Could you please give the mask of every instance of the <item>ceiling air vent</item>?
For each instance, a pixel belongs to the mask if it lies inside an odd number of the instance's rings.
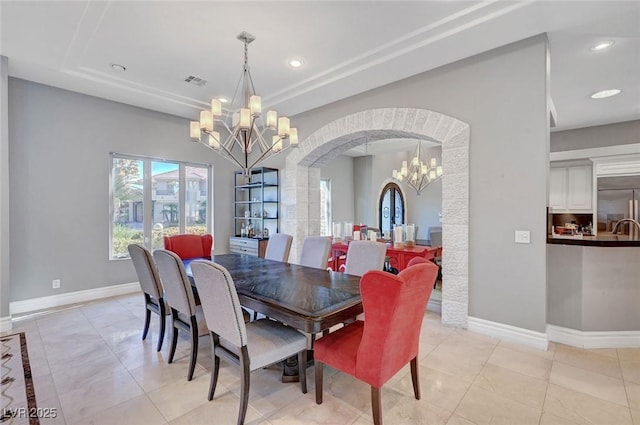
[[[201,78],[197,77],[190,75],[192,76],[188,76],[184,81],[190,84],[192,84],[200,87],[206,85],[207,83],[207,81]]]

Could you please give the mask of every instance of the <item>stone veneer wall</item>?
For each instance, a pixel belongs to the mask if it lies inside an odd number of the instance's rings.
[[[442,144],[442,161],[444,173],[442,178],[443,278],[442,323],[466,328],[468,316],[469,220],[469,152],[470,132],[469,125],[452,117],[428,110],[409,108],[383,108],[358,112],[336,120],[319,129],[301,142],[298,149],[292,150],[285,159],[282,231],[293,236],[292,255],[291,259],[295,262],[299,259],[302,242],[306,236],[319,234],[320,222],[320,198],[319,194],[320,168],[329,160],[346,151],[367,141],[406,137],[413,138],[429,138]]]

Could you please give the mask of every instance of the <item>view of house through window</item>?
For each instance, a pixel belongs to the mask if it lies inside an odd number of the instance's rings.
[[[320,236],[327,236],[332,234],[331,223],[331,189],[330,180],[320,180]]]
[[[111,176],[111,218],[110,259],[129,258],[127,246],[132,243],[139,243],[152,250],[163,247],[163,237],[186,233],[197,234],[210,233],[211,213],[209,207],[210,203],[211,166],[192,164],[173,161],[163,161],[117,154],[113,154]]]

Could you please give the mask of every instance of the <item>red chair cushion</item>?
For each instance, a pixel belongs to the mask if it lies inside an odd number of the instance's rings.
[[[314,342],[314,359],[318,361],[332,366],[350,375],[355,376],[356,355],[360,344],[364,327],[364,322],[360,321],[356,321],[346,326],[319,339]]]
[[[202,235],[183,234],[169,237],[164,237],[164,245],[165,249],[173,252],[182,259],[198,258],[203,257],[210,257],[213,243],[212,235],[208,234]]]

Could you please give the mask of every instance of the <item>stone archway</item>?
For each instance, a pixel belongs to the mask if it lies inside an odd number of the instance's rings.
[[[291,151],[285,160],[284,179],[284,190],[282,202],[282,232],[293,235],[292,253],[295,260],[299,258],[302,241],[307,235],[319,234],[320,220],[320,167],[343,152],[370,140],[426,137],[441,143],[444,174],[442,180],[443,280],[442,323],[466,328],[468,315],[469,219],[469,152],[470,132],[469,125],[455,118],[433,111],[410,108],[383,108],[358,112],[336,120],[322,127],[301,142],[299,148]]]

